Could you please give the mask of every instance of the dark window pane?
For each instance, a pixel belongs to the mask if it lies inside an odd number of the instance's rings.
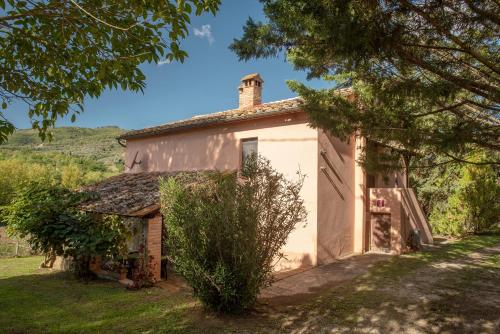
[[[242,140],[242,163],[244,164],[247,158],[253,154],[258,154],[258,145],[257,138],[253,138],[249,139],[246,139]]]

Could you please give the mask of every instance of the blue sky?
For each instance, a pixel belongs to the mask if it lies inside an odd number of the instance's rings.
[[[104,92],[99,99],[88,99],[85,104],[85,110],[73,124],[67,119],[58,120],[57,126],[65,126],[69,125],[85,127],[116,125],[126,129],[136,129],[190,117],[194,115],[220,111],[237,107],[238,100],[237,89],[240,78],[246,74],[257,72],[264,78],[263,101],[265,102],[294,97],[284,81],[291,79],[306,81],[306,73],[294,71],[291,65],[286,62],[284,57],[246,62],[239,62],[237,56],[227,48],[233,39],[241,36],[243,26],[249,16],[258,19],[263,19],[262,7],[257,0],[225,0],[215,17],[209,14],[192,18],[189,37],[182,42],[182,46],[190,55],[183,64],[175,63],[159,65],[155,64],[140,65],[147,79],[147,86],[143,94],[117,90]],[[30,128],[25,107],[17,106],[4,114],[19,128]],[[326,84],[319,81],[313,81],[308,83],[314,87],[322,87]]]

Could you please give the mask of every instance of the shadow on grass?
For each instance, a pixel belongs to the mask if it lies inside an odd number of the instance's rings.
[[[347,333],[369,331],[384,333],[391,332],[413,332],[418,333],[441,332],[463,333],[468,332],[496,333],[500,328],[500,307],[497,302],[500,298],[500,269],[498,264],[500,236],[489,236],[475,237],[444,246],[437,250],[396,257],[375,267],[367,273],[340,287],[332,290],[306,305],[288,307],[276,320],[280,322],[281,330],[293,333]]]
[[[86,283],[76,280],[70,274],[62,272],[19,276],[0,279],[0,322],[3,333],[67,333],[76,332],[81,333],[108,332],[133,333],[151,329],[176,333],[188,332],[191,326],[190,317],[186,317],[185,313],[200,308],[189,295],[180,293],[176,294],[168,293],[158,288],[144,289],[136,292],[128,291],[114,282],[98,280]]]
[[[494,333],[499,331],[500,270],[499,253],[500,236],[496,235],[476,237],[443,246],[432,251],[401,256],[373,265],[369,272],[322,292],[320,296],[301,304],[286,305],[280,308],[268,308],[259,306],[255,312],[245,316],[221,316],[205,311],[192,296],[184,291],[175,292],[159,288],[145,289],[133,292],[125,290],[116,283],[107,281],[95,281],[85,284],[62,272],[23,271],[22,275],[0,279],[0,328],[2,333],[134,333],[138,332],[159,333],[316,333],[389,332],[473,332]],[[27,265],[27,259],[18,259],[21,265]]]

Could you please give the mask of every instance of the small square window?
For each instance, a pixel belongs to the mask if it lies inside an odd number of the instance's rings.
[[[242,166],[248,158],[249,157],[253,154],[258,154],[258,142],[257,138],[247,138],[249,139],[244,139],[240,142],[242,142]]]

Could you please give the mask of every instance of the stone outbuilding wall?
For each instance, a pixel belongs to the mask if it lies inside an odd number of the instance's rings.
[[[146,269],[155,282],[161,280],[161,260],[162,238],[162,218],[158,211],[145,217],[123,217],[125,223],[131,233],[130,239],[128,241],[127,246],[130,258],[141,258]],[[116,269],[112,269],[116,263],[96,256],[90,263],[90,270],[103,277],[121,280],[132,279],[130,273],[121,274]],[[58,256],[53,265],[53,269],[60,270],[70,270],[72,263],[71,259]]]

